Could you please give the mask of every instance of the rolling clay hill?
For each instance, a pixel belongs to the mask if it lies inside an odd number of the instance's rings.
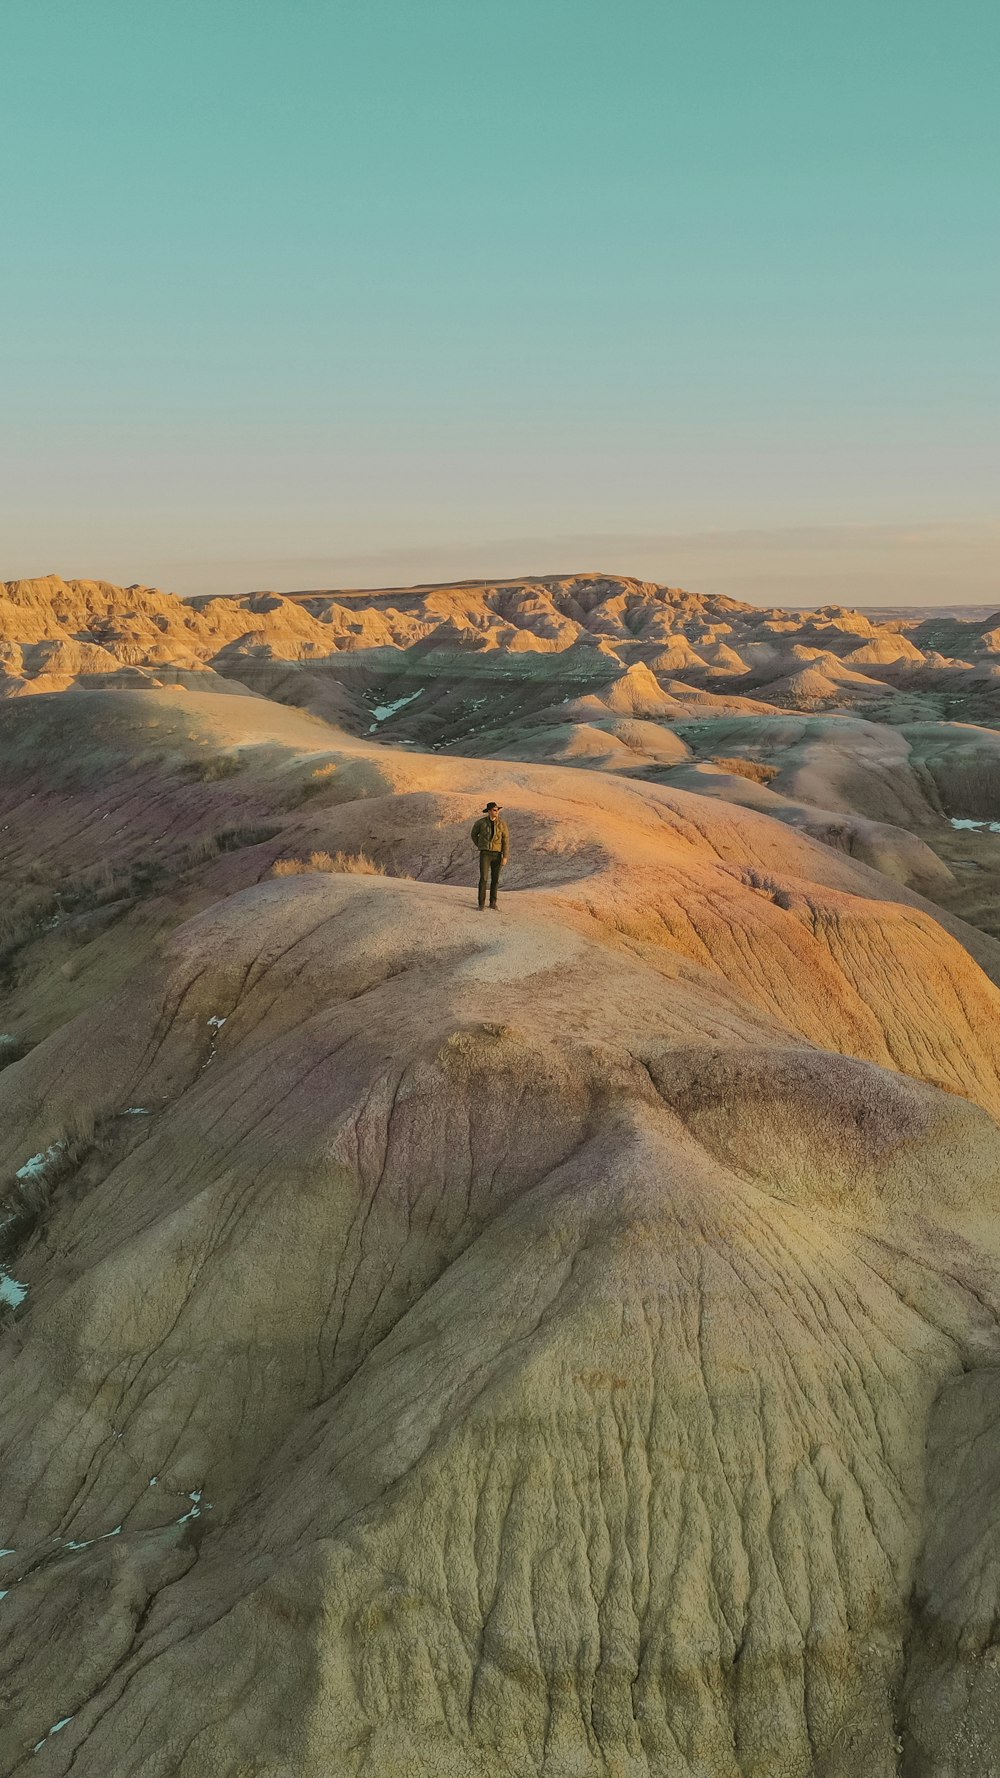
[[[0,597],[0,1773],[46,1778],[997,1778],[1000,1773],[1000,846],[997,623],[907,619],[768,611],[629,580],[591,575],[491,584],[191,600],[98,582],[12,581]],[[488,795],[502,802],[512,836],[499,913],[477,911],[471,827]]]

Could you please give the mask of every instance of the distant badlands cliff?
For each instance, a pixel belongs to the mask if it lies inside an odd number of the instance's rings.
[[[438,587],[183,599],[145,588],[49,578],[0,584],[0,694],[61,689],[77,679],[92,683],[130,666],[147,672],[211,670],[236,679],[273,661],[315,668],[339,653],[392,650],[436,664],[455,651],[476,653],[497,667],[507,657],[540,654],[560,656],[559,669],[588,675],[616,665],[643,664],[669,691],[675,678],[683,696],[726,691],[796,709],[885,698],[886,686],[914,691],[1000,691],[1000,614],[981,625],[933,617],[924,622],[874,623],[856,611],[831,606],[810,614],[764,609],[623,578],[584,575]]]
[[[1000,1766],[1000,875],[997,625],[940,618],[893,627],[842,609],[786,614],[599,575],[492,585],[194,600],[92,582],[9,582],[0,602],[0,1773],[44,1778],[998,1778]],[[487,794],[503,801],[513,840],[498,917],[477,912],[469,830]]]

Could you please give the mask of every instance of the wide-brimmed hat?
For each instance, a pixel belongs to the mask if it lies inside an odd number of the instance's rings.
[[[499,809],[500,805],[494,801],[490,800],[485,806],[483,812],[487,813],[493,810]]]

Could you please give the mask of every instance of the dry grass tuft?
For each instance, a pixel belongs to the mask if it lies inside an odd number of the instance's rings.
[[[31,866],[21,883],[4,885],[0,914],[0,987],[10,987],[18,975],[20,953],[50,930],[76,941],[88,942],[94,931],[79,927],[79,917],[98,909],[116,909],[120,914],[136,903],[164,892],[174,883],[222,854],[266,843],[281,831],[276,825],[245,821],[201,837],[171,853],[151,853],[129,861],[107,860],[74,873],[60,872],[55,864]],[[77,916],[77,930],[71,920]]]
[[[0,917],[0,981],[7,982],[18,952],[41,930],[43,920],[52,916],[57,901],[52,893],[39,890],[33,887],[26,887],[19,890],[15,888],[5,893],[5,905]]]
[[[710,762],[719,769],[745,778],[758,783],[767,784],[780,773],[780,767],[738,757],[714,757]]]
[[[243,768],[244,762],[237,753],[211,755],[206,758],[189,762],[184,768],[185,775],[203,783],[208,783],[224,780],[238,774]]]
[[[373,875],[387,875],[385,867],[370,858],[365,852],[349,853],[338,850],[334,855],[324,851],[315,851],[306,859],[281,859],[276,861],[272,868],[272,875],[281,877],[316,872]]]
[[[338,768],[336,762],[328,762],[315,768],[304,782],[300,781],[292,792],[288,807],[296,807],[330,789]]]

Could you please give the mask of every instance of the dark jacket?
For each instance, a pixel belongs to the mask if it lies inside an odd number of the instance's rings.
[[[480,852],[499,852],[505,861],[509,851],[509,833],[507,825],[503,820],[495,816],[484,815],[474,824],[471,834],[472,841]]]

